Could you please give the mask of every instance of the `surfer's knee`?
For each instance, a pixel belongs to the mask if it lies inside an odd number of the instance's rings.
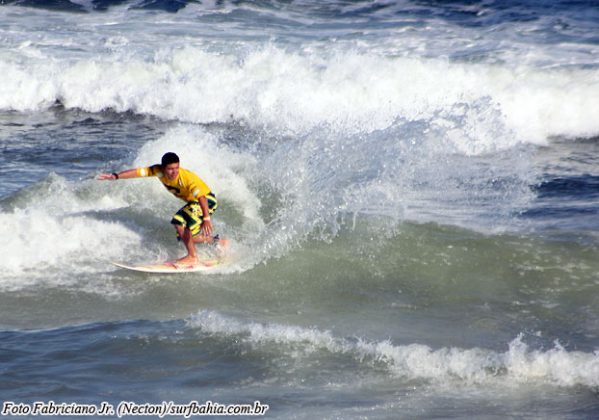
[[[210,243],[212,239],[212,237],[208,236],[205,235],[200,233],[200,234],[194,236],[193,239],[195,243]]]
[[[175,224],[173,225],[176,231],[178,241],[182,241],[186,242],[192,236],[190,230],[186,227],[181,225]]]

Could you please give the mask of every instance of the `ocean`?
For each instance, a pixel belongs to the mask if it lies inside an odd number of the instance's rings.
[[[72,407],[114,407],[108,417],[152,414],[168,404],[263,404],[263,418],[292,419],[503,418],[588,419],[599,417],[599,5],[595,0],[520,1],[504,0],[291,1],[73,0],[3,0],[0,5],[0,417],[34,418],[34,404],[63,407],[62,417],[90,418]],[[220,203],[213,219],[216,232],[230,240],[229,262],[208,273],[153,275],[121,270],[109,262],[149,262],[184,256],[169,220],[182,204],[152,178],[99,182],[97,174],[154,164],[170,150],[212,187]],[[184,418],[171,412],[163,418]]]

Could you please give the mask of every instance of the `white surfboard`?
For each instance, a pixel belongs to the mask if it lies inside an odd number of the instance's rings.
[[[124,269],[141,272],[150,273],[169,274],[195,272],[206,272],[214,269],[227,263],[226,256],[227,250],[229,246],[229,241],[221,237],[217,249],[216,256],[209,256],[199,257],[198,263],[194,264],[187,264],[176,261],[171,261],[143,264],[128,264],[111,261],[111,264]]]
[[[224,260],[220,259],[201,260],[196,264],[183,264],[176,261],[170,261],[159,263],[148,264],[132,265],[116,262],[110,262],[114,265],[120,268],[135,271],[149,273],[172,274],[178,273],[201,272],[211,271],[218,266],[223,264]]]

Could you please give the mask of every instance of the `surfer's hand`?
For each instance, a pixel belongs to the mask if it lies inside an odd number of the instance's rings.
[[[201,228],[203,232],[204,236],[210,237],[212,236],[213,228],[211,221],[212,220],[204,220]]]
[[[115,174],[111,174],[103,173],[101,174],[100,174],[95,178],[98,180],[116,180]]]

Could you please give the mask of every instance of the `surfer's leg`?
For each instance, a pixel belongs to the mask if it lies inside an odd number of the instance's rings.
[[[194,243],[209,244],[213,243],[214,241],[214,237],[210,236],[207,236],[200,234],[193,236],[193,239]]]
[[[194,243],[208,244],[215,247],[213,248],[217,253],[221,257],[225,255],[226,250],[228,247],[229,243],[227,239],[220,238],[218,234],[216,235],[207,237],[203,235],[197,235],[193,237]]]
[[[196,263],[197,259],[195,245],[191,231],[187,228],[180,225],[174,225],[177,232],[182,241],[187,249],[188,255],[178,260],[179,262],[188,263]]]
[[[178,238],[184,243],[189,254],[181,260],[189,260],[196,259],[195,243],[206,244],[210,244],[215,243],[215,239],[211,236],[204,235],[201,228],[203,221],[203,217],[201,208],[198,202],[189,202],[178,211],[173,217],[171,222],[175,227],[178,234]],[[216,198],[211,194],[207,196],[209,208],[209,214],[213,213],[217,206]]]
[[[197,259],[195,247],[194,235],[201,229],[197,221],[197,209],[200,206],[195,202],[189,202],[178,211],[173,217],[171,221],[177,231],[178,237],[184,244],[188,253],[187,256],[177,260],[184,263],[196,263]]]

